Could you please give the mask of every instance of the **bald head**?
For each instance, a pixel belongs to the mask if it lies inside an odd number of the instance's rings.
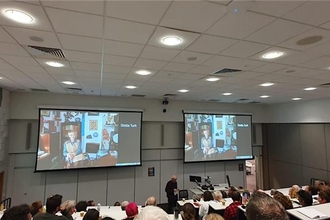
[[[146,206],[156,206],[156,198],[153,196],[152,196],[148,198],[146,204]]]
[[[177,178],[174,174],[171,178],[172,181],[175,182],[176,182]]]

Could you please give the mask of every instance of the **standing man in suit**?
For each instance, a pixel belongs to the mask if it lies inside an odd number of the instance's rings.
[[[173,212],[173,208],[177,207],[176,206],[177,200],[177,193],[179,189],[177,187],[177,178],[174,174],[171,178],[171,180],[167,182],[165,190],[167,195],[168,201],[168,211],[167,209],[168,214],[172,214]]]

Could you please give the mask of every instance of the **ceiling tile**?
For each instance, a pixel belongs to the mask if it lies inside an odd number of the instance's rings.
[[[299,66],[301,66],[311,68],[317,68],[324,69],[329,68],[330,64],[330,57],[324,56],[308,62],[300,64]]]
[[[178,79],[192,80],[196,81],[194,80],[199,80],[204,77],[200,74],[199,74],[186,73],[182,75],[177,78]]]
[[[164,68],[163,66],[163,70],[172,71],[183,72],[187,72],[189,70],[194,68],[195,66],[196,65],[186,64],[179,63],[172,62],[168,63]]]
[[[279,46],[285,47],[298,50],[305,50],[316,46],[324,43],[330,40],[330,31],[325,30],[318,28],[314,28],[304,33],[290,39],[279,44]],[[307,37],[311,37],[312,36],[321,36],[324,38],[318,42],[312,44],[304,45],[297,45],[297,43],[298,41]]]
[[[97,53],[101,53],[102,51],[102,40],[100,39],[95,38],[85,37],[76,36],[72,35],[58,34],[59,39],[62,44],[64,49],[80,51],[92,52]]]
[[[103,11],[104,3],[103,1],[79,1],[79,4],[76,3],[76,1],[57,1],[45,0],[41,0],[42,4],[45,6],[51,7],[68,10],[74,11],[83,12],[94,14],[103,15]]]
[[[198,52],[214,54],[218,54],[219,53],[225,49],[238,42],[237,40],[226,38],[213,36],[207,35],[203,35],[199,38],[189,46],[186,50]]]
[[[172,78],[161,77],[156,76],[152,77],[150,80],[149,78],[149,82],[162,83],[168,83],[173,80],[172,79]]]
[[[1,27],[0,28],[0,42],[7,43],[16,43],[14,39]]]
[[[256,31],[266,25],[275,20],[275,18],[259,14],[248,12],[239,14],[235,13],[229,13],[227,14],[208,30],[207,29],[206,33],[222,36],[229,37],[238,39],[242,39]]]
[[[311,55],[309,56],[314,56],[316,59],[316,56],[329,55],[330,55],[330,42],[326,42],[328,43],[321,44],[311,48],[310,48],[305,51],[309,53],[306,53]]]
[[[205,75],[208,75],[213,73],[219,69],[218,67],[213,67],[200,65],[196,67],[188,71],[188,72],[193,73]]]
[[[166,65],[168,63],[164,61],[155,60],[143,59],[138,59],[135,64],[134,66],[136,67],[150,69],[160,69]]]
[[[222,55],[235,57],[242,58],[247,58],[255,54],[268,48],[270,47],[267,45],[243,41],[239,41],[239,42],[228,48],[220,53]]]
[[[328,22],[327,22],[321,25],[320,27],[323,28],[330,30],[330,21]]]
[[[152,34],[155,28],[155,26],[138,23],[129,21],[125,21],[117,19],[110,18],[106,18],[105,29],[105,38],[108,39],[122,41],[126,42],[135,43],[145,44],[148,40]]]
[[[136,58],[121,56],[109,55],[105,55],[104,58],[104,63],[110,65],[125,66],[132,67],[136,60]]]
[[[19,56],[24,56],[28,57],[29,55],[21,46],[17,44],[1,43],[0,44],[0,54],[12,55]]]
[[[146,46],[140,56],[141,58],[154,59],[158,60],[169,61],[173,59],[178,53],[179,55],[180,50],[172,49],[160,48],[156,47]]]
[[[291,55],[287,56],[278,59],[274,62],[281,63],[291,65],[298,65],[298,64],[307,62],[315,59],[319,57],[320,57],[320,55],[312,53],[304,52],[297,52]]]
[[[292,10],[296,8],[300,5],[306,2],[307,1],[255,1],[253,5],[249,10],[251,11],[269,15],[277,17],[280,17]]]
[[[101,63],[101,58],[102,58],[101,54],[95,53],[89,53],[77,51],[67,50],[64,51],[67,60],[72,61],[82,62],[91,63]]]
[[[49,68],[48,67],[57,69],[59,68],[55,67],[50,67],[50,66],[45,63],[49,61],[53,61],[54,60],[45,59],[37,58],[36,61],[39,62],[40,65],[44,67],[45,67]],[[64,65],[64,66],[58,69],[60,69],[71,69],[71,66],[69,62],[68,61],[60,60],[58,61]]]
[[[277,19],[277,20],[257,31],[246,38],[244,39],[251,41],[273,45],[276,45],[290,38],[300,34],[311,29],[312,29],[312,27],[307,25],[300,24],[295,22],[283,20],[284,19]]]
[[[283,17],[290,20],[297,21],[299,22],[317,26],[322,24],[330,20],[330,14],[329,12],[330,2],[326,1],[310,1],[291,11],[285,15]],[[312,16],[306,16],[308,15],[314,15]]]
[[[50,67],[45,67],[45,69],[49,74],[54,75],[52,74],[57,75],[75,75],[74,71],[71,69],[66,69]]]
[[[121,56],[134,57],[138,57],[141,52],[143,48],[143,45],[137,44],[127,43],[115,41],[107,40],[105,42],[105,54],[117,55]]]
[[[127,74],[130,72],[131,68],[129,67],[115,66],[105,65],[104,68],[104,72],[110,73],[114,73]]]
[[[107,1],[106,6],[106,10],[107,16],[125,19],[133,21],[142,22],[152,24],[158,24],[160,20],[165,12],[171,1]]]
[[[188,32],[181,31],[167,28],[161,27],[157,27],[156,31],[154,33],[148,42],[148,45],[161,47],[179,49],[184,49],[190,45],[193,42],[200,36],[200,34]],[[181,38],[182,39],[182,43],[176,46],[168,46],[161,43],[161,40],[166,36],[177,36]]]
[[[14,37],[19,44],[24,45],[42,46],[46,47],[57,48],[61,48],[61,46],[55,34],[51,32],[39,31],[35,30],[27,29],[12,27],[5,27],[5,28],[9,33],[10,35]],[[44,41],[40,42],[31,40],[30,37],[37,37],[42,39]]]
[[[158,77],[170,78],[174,79],[172,78],[177,78],[185,73],[179,72],[164,71],[160,71],[155,75]]]
[[[14,66],[17,65],[22,65],[35,66],[39,66],[39,65],[35,60],[30,57],[13,56],[9,55],[0,55],[0,57],[9,63]]]
[[[59,33],[63,33],[75,35],[95,37],[102,38],[103,32],[102,28],[103,26],[103,17],[101,16],[87,14],[83,13],[68,11],[57,9],[49,8],[45,8],[55,29]]]
[[[73,69],[76,70],[78,70],[93,71],[100,72],[101,70],[101,65],[99,64],[95,64],[79,62],[70,62]]]
[[[128,74],[113,73],[104,73],[103,78],[104,80],[109,79],[108,81],[114,80],[114,79],[123,81],[126,77],[127,75]]]
[[[182,51],[179,55],[175,57],[172,61],[177,62],[191,64],[199,64],[211,58],[213,55],[201,53],[192,52],[186,51]],[[196,60],[189,60],[189,58],[196,58]]]
[[[35,5],[18,2],[10,1],[0,1],[0,8],[14,8],[19,10],[24,11],[33,16],[34,20],[33,24],[28,25],[19,23],[6,18],[1,12],[1,15],[0,24],[5,25],[25,28],[30,27],[34,29],[41,30],[45,30],[52,31],[52,28],[48,19],[42,7],[38,5]]]
[[[253,71],[258,72],[266,73],[270,73],[289,67],[286,65],[284,65],[272,63],[267,63],[269,64],[266,64],[260,67],[258,67],[254,69],[253,70]]]
[[[174,1],[168,10],[160,23],[160,25],[168,27],[178,28],[179,29],[200,32],[204,32],[219,19],[226,13],[226,7],[224,6],[202,1]],[[201,16],[196,16],[198,14]]]

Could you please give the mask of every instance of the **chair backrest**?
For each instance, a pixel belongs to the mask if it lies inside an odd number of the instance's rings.
[[[184,199],[182,198],[187,199],[188,199],[189,195],[188,197],[188,190],[179,190],[179,195],[178,193],[179,197],[179,200]]]
[[[11,208],[11,198],[7,198],[3,200],[0,202],[0,204],[3,204],[4,205],[4,209],[8,209]]]
[[[227,183],[228,183],[228,187],[232,186],[231,185],[229,177],[229,175],[226,175]]]

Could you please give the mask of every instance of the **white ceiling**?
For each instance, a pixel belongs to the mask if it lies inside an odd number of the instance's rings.
[[[144,95],[148,98],[162,99],[165,94],[177,94],[169,99],[198,101],[215,100],[222,102],[236,102],[240,99],[249,99],[245,102],[279,103],[290,102],[293,97],[300,97],[304,100],[330,97],[330,89],[319,85],[330,82],[330,1],[303,0],[283,1],[235,0],[211,1],[199,0],[189,1],[185,0],[129,1],[77,1],[59,1],[41,0],[9,1],[1,0],[0,9],[15,8],[25,11],[32,15],[37,22],[27,25],[16,23],[0,15],[0,86],[9,90],[30,92],[34,89],[45,89],[52,93],[66,93],[108,96],[130,96],[134,94]],[[64,52],[66,59],[61,59],[29,49],[27,45],[58,48]],[[204,80],[216,71],[223,68],[239,69],[243,72],[220,75],[221,81],[209,82]],[[183,44],[172,47],[166,46],[160,43],[160,39],[168,35],[177,35],[183,39]],[[265,53],[273,50],[279,50],[285,53],[283,57],[272,60],[265,60],[260,57]],[[302,46],[297,44],[298,40],[315,35],[324,37],[319,42]],[[44,62],[57,59],[65,65],[61,68],[48,67]],[[135,72],[141,69],[149,70],[152,74],[147,76],[138,76]],[[269,87],[261,87],[260,83],[272,82],[276,85]],[[63,85],[62,81],[76,81],[74,86]],[[318,89],[304,92],[303,88],[312,86]],[[33,41],[29,37],[41,37],[43,42]],[[135,90],[126,89],[127,84],[138,86]],[[178,89],[189,89],[188,93],[179,93]],[[81,91],[73,91],[68,88],[81,88]],[[234,93],[230,96],[222,96],[226,92]],[[270,95],[267,99],[260,98],[261,95]]]

